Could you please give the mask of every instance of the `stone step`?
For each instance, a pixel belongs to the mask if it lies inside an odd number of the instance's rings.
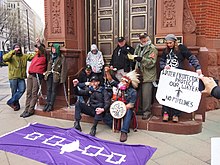
[[[202,130],[202,124],[203,118],[202,120],[202,115],[196,114],[193,120],[191,117],[184,117],[185,114],[179,118],[179,122],[178,123],[174,123],[171,121],[167,122],[163,122],[162,119],[161,112],[158,116],[158,112],[153,115],[147,120],[142,120],[141,116],[137,114],[138,129],[142,129],[144,130],[162,132],[178,134],[187,134],[185,135],[200,133]],[[43,106],[39,105],[36,108],[35,114],[37,115],[49,117],[62,119],[74,121],[74,107],[68,108],[66,107],[60,108],[50,112],[42,112]],[[93,118],[89,116],[85,115],[82,115],[82,120],[80,121],[84,122],[93,123]],[[158,106],[158,110],[154,109],[156,111],[161,111],[161,110]],[[105,124],[102,121],[101,124]]]

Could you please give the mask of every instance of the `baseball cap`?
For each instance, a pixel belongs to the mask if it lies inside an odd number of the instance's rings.
[[[118,37],[118,42],[122,42],[126,39],[124,37]]]
[[[92,67],[90,65],[86,65],[85,68],[87,70],[92,70]]]
[[[99,79],[97,75],[95,75],[91,77],[90,80],[91,81],[99,81]]]
[[[146,33],[143,33],[139,34],[139,39],[145,38],[149,35]]]

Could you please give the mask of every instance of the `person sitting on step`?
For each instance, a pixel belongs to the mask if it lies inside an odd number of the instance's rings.
[[[122,99],[125,104],[126,108],[126,113],[124,117],[123,118],[123,124],[121,130],[120,142],[124,142],[127,141],[127,137],[128,137],[127,133],[129,132],[130,123],[133,115],[133,108],[134,108],[137,96],[137,91],[135,90],[140,82],[138,79],[138,75],[135,70],[128,73],[122,77],[120,82],[117,84],[115,80],[111,78],[111,76],[108,71],[106,76],[111,83],[112,84],[117,85],[118,90],[124,91],[124,96],[116,96],[119,97],[124,97],[124,99]],[[121,93],[122,95],[122,92]]]
[[[109,108],[111,103],[111,98],[110,98],[107,90],[102,86],[100,86],[100,80],[97,75],[93,75],[90,80],[90,84],[89,88],[78,90],[77,86],[79,83],[78,79],[74,79],[73,81],[74,89],[73,89],[75,94],[83,96],[89,96],[89,100],[88,103],[84,103],[77,101],[75,105],[75,117],[74,128],[80,131],[82,131],[80,124],[81,117],[81,113],[94,117],[94,122],[92,127],[90,133],[91,136],[95,136],[96,134],[97,125],[99,121],[103,120],[103,116],[104,116],[106,111],[110,109]]]

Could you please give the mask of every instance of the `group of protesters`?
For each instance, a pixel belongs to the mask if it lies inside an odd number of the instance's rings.
[[[125,37],[118,37],[118,42],[117,46],[114,50],[109,64],[106,64],[101,51],[98,48],[96,44],[92,44],[85,60],[86,65],[79,73],[78,77],[73,80],[73,90],[77,98],[75,105],[75,117],[74,128],[82,132],[80,122],[82,113],[94,117],[94,121],[89,135],[96,136],[98,122],[102,120],[112,128],[114,118],[109,112],[111,104],[115,101],[120,101],[124,103],[126,112],[123,118],[123,123],[120,132],[121,132],[120,141],[125,142],[128,136],[130,124],[134,113],[134,109],[141,109],[142,120],[148,120],[152,115],[151,109],[152,105],[154,86],[157,80],[157,70],[158,50],[151,41],[150,36],[146,33],[139,34],[140,43],[134,48],[127,43]],[[19,101],[26,89],[25,79],[27,78],[27,86],[25,108],[20,117],[26,118],[34,114],[38,97],[41,93],[41,85],[43,78],[46,81],[47,91],[46,103],[43,109],[44,113],[53,111],[58,87],[60,83],[65,83],[67,75],[67,70],[65,57],[61,53],[59,44],[53,44],[49,53],[46,52],[45,45],[37,38],[35,46],[35,53],[31,54],[23,54],[20,44],[15,44],[12,50],[3,56],[3,61],[8,64],[9,74],[9,79],[12,97],[6,103],[15,111],[20,110],[20,105]],[[183,69],[183,62],[186,58],[194,68],[198,75],[202,75],[201,65],[195,55],[190,52],[186,46],[179,44],[175,34],[168,34],[165,38],[166,47],[163,51],[159,63],[161,70],[164,69],[176,68]],[[174,122],[178,122],[182,111],[166,106],[162,106],[162,120],[167,123],[170,119]],[[205,92],[211,93],[212,89],[216,86],[211,80],[204,77],[202,80],[208,86]],[[32,61],[28,70],[28,78],[26,74],[27,61]]]

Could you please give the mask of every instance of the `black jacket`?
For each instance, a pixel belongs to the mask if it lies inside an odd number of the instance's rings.
[[[213,88],[211,92],[211,96],[215,97],[216,99],[220,99],[220,87],[218,86],[217,86]]]
[[[129,53],[133,55],[134,53],[134,48],[133,48],[130,46],[126,44],[122,47],[117,46],[115,49],[114,49],[110,63],[110,65],[119,70],[120,69],[124,69],[125,72],[129,72],[130,70],[130,68],[134,68],[135,64],[134,64],[128,59],[127,54]]]
[[[74,92],[76,95],[85,96],[89,96],[89,102],[88,104],[94,108],[104,108],[105,111],[109,110],[110,105],[111,103],[111,99],[107,91],[107,90],[104,89],[104,87],[99,87],[97,90],[91,89],[91,87],[83,89],[84,90],[78,90],[78,88],[76,87],[74,87]]]
[[[85,82],[90,82],[90,78],[95,75],[94,72],[90,72],[92,73],[88,76],[85,71],[85,69],[83,69],[80,73],[78,79],[79,83],[79,87],[81,88],[85,87]]]
[[[160,61],[160,68],[163,69],[167,65],[169,65],[176,68],[183,69],[183,64],[185,59],[186,59],[190,62],[188,63],[193,66],[196,70],[201,69],[201,67],[198,60],[195,55],[193,55],[187,47],[181,44],[177,47],[179,47],[179,50],[177,52],[174,50],[169,49],[165,48],[163,51]]]

